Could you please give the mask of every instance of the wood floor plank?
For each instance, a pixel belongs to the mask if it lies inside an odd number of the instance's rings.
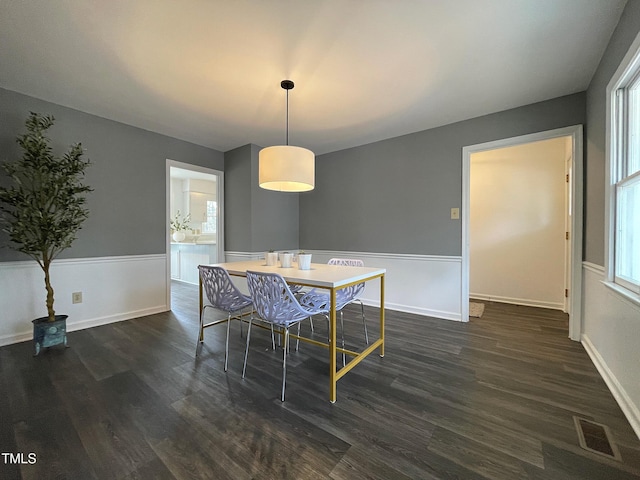
[[[198,479],[205,480],[214,478],[224,480],[243,480],[252,478],[245,472],[239,476],[237,470],[232,474],[230,473],[204,450],[206,444],[201,446],[187,440],[193,437],[173,435],[155,443],[153,448],[163,462],[176,478],[185,479]]]
[[[5,361],[7,350],[0,350],[0,448],[0,452],[13,453],[22,452],[18,448],[12,423],[10,417],[11,408],[10,401],[10,396],[6,394],[13,386],[13,382],[9,383],[11,377],[5,369],[7,366]],[[22,478],[18,464],[5,461],[0,458],[0,478],[14,479],[19,480]]]
[[[140,431],[122,417],[119,407],[115,407],[105,400],[104,389],[98,384],[81,389],[77,388],[73,395],[66,395],[63,402],[68,411],[74,411],[72,422],[98,477],[100,478],[125,476],[154,460],[156,456]]]
[[[157,457],[147,463],[139,466],[136,469],[125,476],[121,477],[120,480],[146,480],[150,479],[157,480],[175,480],[176,478],[168,469],[164,463]]]
[[[317,435],[313,431],[320,431],[315,427],[301,422],[292,416],[285,423],[296,425],[289,430],[300,434],[280,435],[280,429],[273,428],[272,419],[279,416],[272,411],[268,421],[264,419],[264,412],[259,409],[256,413],[250,406],[235,414],[233,408],[222,408],[213,412],[207,399],[202,391],[192,397],[175,406],[179,412],[206,433],[217,432],[215,440],[217,453],[236,463],[242,464],[250,473],[252,478],[264,476],[275,478],[327,478],[327,473],[342,455],[340,444],[344,443],[328,436],[327,432],[321,432],[326,441],[320,441],[312,438]]]
[[[57,479],[66,479],[71,480],[80,478],[89,480],[101,478],[95,472],[91,459],[87,454],[67,412],[62,407],[56,407],[41,414],[34,412],[28,419],[20,421],[14,424],[18,452],[27,453],[35,453],[37,461],[33,464],[21,465],[20,472],[24,480]]]
[[[411,480],[413,477],[404,474],[386,464],[378,457],[374,455],[367,449],[360,446],[352,446],[334,469],[330,472],[330,478],[334,480],[386,480],[390,479],[403,480]]]
[[[449,430],[441,428],[436,428],[429,443],[429,450],[446,458],[457,464],[488,478],[499,480],[511,480],[519,478],[526,478],[525,463],[486,445],[461,436]]]
[[[386,404],[389,409],[396,407],[405,411],[418,405],[420,410],[419,417],[434,425],[447,429],[473,441],[489,446],[496,450],[537,466],[542,466],[541,441],[532,436],[526,435],[516,426],[504,421],[498,421],[477,415],[475,409],[462,406],[458,404],[443,400],[427,392],[401,392],[393,391],[393,393],[386,393],[378,399],[379,403]],[[362,385],[358,385],[355,395],[374,398]]]
[[[225,324],[207,329],[201,355],[194,357],[198,325],[198,292],[195,286],[173,282],[173,311],[69,333],[70,349],[50,348],[33,359],[31,342],[0,347],[0,446],[12,452],[36,452],[39,463],[32,465],[0,465],[0,478],[139,479],[358,479],[563,480],[640,479],[640,442],[580,343],[569,341],[567,316],[557,311],[486,302],[484,315],[465,324],[392,311],[386,311],[386,356],[370,355],[338,382],[338,402],[330,405],[327,349],[304,343],[288,357],[286,402],[280,402],[282,349],[271,350],[269,331],[253,329],[246,379],[241,378],[246,336],[240,336],[240,322],[231,322],[229,371],[223,371]],[[619,462],[580,448],[572,416],[576,415],[607,425],[623,459]],[[345,308],[345,342],[353,349],[365,348],[359,307]],[[378,309],[365,307],[370,337],[378,333]],[[325,342],[326,323],[318,317],[313,337]],[[224,314],[208,309],[207,318],[224,318]],[[303,333],[311,335],[309,322],[303,323]]]
[[[550,473],[561,473],[575,479],[604,480],[637,480],[638,476],[636,472],[619,463],[612,460],[591,458],[573,453],[551,445],[545,444],[543,448],[545,460],[545,469]]]

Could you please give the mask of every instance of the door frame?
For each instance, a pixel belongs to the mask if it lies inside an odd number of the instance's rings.
[[[165,218],[167,219],[166,230],[166,304],[169,311],[171,308],[171,238],[169,221],[170,217],[170,192],[171,188],[170,169],[173,167],[191,171],[213,175],[217,177],[216,185],[217,217],[217,239],[216,237],[217,257],[219,262],[224,262],[224,172],[219,170],[209,168],[168,159],[166,159],[166,171],[165,176],[166,182],[165,207],[166,211]]]
[[[583,125],[578,125],[567,127],[477,144],[463,147],[462,156],[462,211],[461,216],[462,226],[461,320],[465,322],[469,321],[470,239],[469,229],[470,215],[470,169],[471,155],[478,152],[492,150],[561,137],[571,136],[572,150],[572,158],[571,162],[573,178],[570,179],[572,212],[570,246],[570,282],[571,288],[569,292],[569,338],[575,341],[581,341],[582,271],[583,207]]]

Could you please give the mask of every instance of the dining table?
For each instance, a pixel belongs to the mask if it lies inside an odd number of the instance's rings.
[[[311,263],[310,269],[301,270],[295,262],[289,267],[283,267],[279,265],[267,265],[264,259],[218,263],[213,265],[226,269],[229,274],[233,276],[246,277],[246,271],[254,271],[264,273],[276,273],[281,275],[287,283],[309,287],[327,290],[330,298],[329,323],[329,339],[328,343],[321,342],[314,339],[292,334],[290,336],[299,340],[327,348],[329,352],[329,399],[331,403],[335,403],[337,398],[337,381],[345,375],[369,355],[378,349],[380,357],[384,357],[384,345],[385,319],[384,296],[386,268],[362,267]],[[339,290],[359,283],[372,281],[379,279],[380,296],[379,307],[379,333],[378,338],[372,341],[361,351],[355,351],[337,346],[336,323],[337,314],[336,309],[336,295]],[[336,357],[339,352],[348,355],[353,358],[339,369]],[[203,290],[201,280],[199,286],[199,292],[200,312],[203,307]]]

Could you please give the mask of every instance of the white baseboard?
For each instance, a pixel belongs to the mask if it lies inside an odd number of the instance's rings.
[[[120,313],[120,314],[95,318],[74,322],[71,326],[67,328],[67,331],[75,331],[98,326],[124,321],[149,315],[151,315],[167,311],[166,305],[159,305],[159,306],[133,311]]]
[[[637,367],[640,363],[640,350],[637,345],[640,334],[639,307],[624,300],[616,293],[611,291],[604,283],[604,267],[583,261],[583,273],[582,344],[638,437],[640,439],[640,374]]]
[[[67,323],[67,332],[82,330],[88,328],[109,324],[141,317],[167,311],[166,305],[163,305],[155,307],[129,312],[122,313],[117,315],[107,316],[99,318],[95,318],[69,323]],[[0,346],[2,346],[25,341],[32,340],[34,331],[30,330],[18,334],[6,335],[0,337]]]
[[[637,436],[640,438],[640,411],[621,384],[619,382],[587,335],[582,335],[582,343],[589,356],[617,402],[630,424]]]
[[[447,320],[456,321],[461,321],[461,314],[459,313],[443,311],[426,308],[417,307],[410,305],[399,304],[391,302],[385,301],[385,308],[391,310],[400,312],[413,314]],[[379,302],[374,302],[363,300],[363,303],[370,306],[379,307]]]
[[[486,301],[493,301],[503,303],[520,305],[543,308],[562,310],[565,308],[563,303],[548,302],[529,299],[507,297],[474,293],[470,293],[470,299]]]
[[[55,313],[68,315],[67,330],[72,331],[143,316],[168,310],[166,278],[166,256],[161,254],[60,260],[54,261],[51,268],[52,283],[55,293]],[[36,262],[0,262],[0,311],[4,312],[0,326],[0,346],[32,339],[32,320],[46,315],[43,274]],[[82,292],[83,302],[79,304],[72,304],[72,292]]]

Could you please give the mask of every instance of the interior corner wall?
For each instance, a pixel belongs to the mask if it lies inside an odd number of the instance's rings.
[[[588,88],[586,105],[588,126],[586,130],[584,204],[585,210],[584,227],[585,231],[584,260],[597,265],[604,265],[605,209],[606,119],[606,88],[608,84],[640,29],[640,2],[631,0],[627,3],[619,21]]]
[[[249,144],[224,153],[225,165],[225,247],[228,252],[247,254],[254,254],[270,250],[293,250],[298,248],[299,212],[299,202],[297,193],[278,192],[265,190],[258,186],[259,151],[261,147],[253,144]]]
[[[462,147],[585,123],[585,93],[583,92],[456,123],[319,156],[316,161],[316,189],[300,196],[300,247],[309,250],[316,249],[444,256],[461,256],[462,221],[450,219],[450,208],[462,207]]]
[[[225,222],[225,250],[232,251],[247,252],[252,250],[251,197],[251,145],[245,145],[224,153],[225,175],[224,204],[225,210],[224,214]]]
[[[166,208],[166,160],[170,159],[219,170],[224,170],[223,153],[218,151],[92,115],[4,89],[0,89],[0,162],[12,161],[23,154],[15,139],[26,131],[24,125],[30,111],[53,115],[56,121],[48,133],[55,154],[63,154],[72,143],[81,142],[91,163],[86,173],[86,183],[95,190],[86,197],[90,213],[71,248],[64,251],[52,266],[52,281],[55,292],[56,313],[69,315],[67,326],[68,331],[164,311],[168,308],[166,277],[167,261],[168,222]],[[46,314],[43,275],[37,264],[27,256],[6,248],[0,248],[0,345],[30,339],[31,321]],[[80,305],[71,302],[72,292],[83,292],[83,301]],[[0,232],[0,246],[8,241],[7,234]],[[0,171],[0,183],[7,184],[8,178]]]
[[[637,343],[640,338],[640,306],[609,290],[603,283],[605,276],[604,266],[606,253],[604,249],[605,228],[606,154],[606,88],[634,40],[640,33],[640,2],[631,0],[627,3],[587,91],[587,119],[584,198],[585,202],[585,260],[583,267],[582,341],[598,369],[639,437],[640,433],[640,372],[637,367],[640,363],[640,350]]]
[[[55,123],[48,132],[56,155],[64,153],[72,143],[81,142],[91,165],[86,172],[86,183],[95,189],[87,196],[87,204],[90,214],[72,247],[61,254],[59,258],[82,258],[129,255],[162,254],[166,252],[167,221],[166,214],[166,159],[222,170],[224,165],[222,152],[144,130],[0,88],[0,162],[11,161],[21,156],[22,152],[16,142],[16,136],[25,133],[24,123],[30,111],[54,115]],[[15,261],[28,259],[23,255],[3,247],[0,251],[0,261]],[[8,237],[0,235],[0,243],[4,243]]]

